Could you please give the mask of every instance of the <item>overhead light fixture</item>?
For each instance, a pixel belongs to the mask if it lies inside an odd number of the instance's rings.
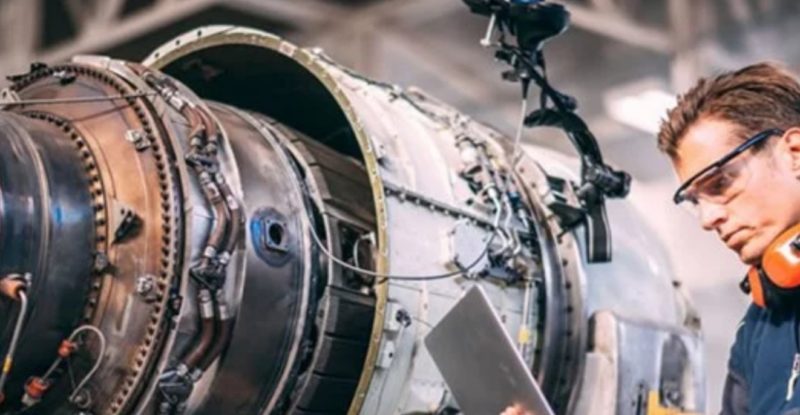
[[[607,91],[604,96],[604,103],[606,111],[611,118],[621,123],[648,133],[654,134],[658,132],[661,121],[665,116],[668,109],[672,108],[676,103],[675,95],[669,92],[665,82],[656,78],[648,78],[634,82],[614,87]]]

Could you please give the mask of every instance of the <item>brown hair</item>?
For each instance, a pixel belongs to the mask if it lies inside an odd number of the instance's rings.
[[[779,65],[768,63],[757,63],[736,71],[726,72],[712,78],[702,78],[689,90],[678,98],[677,105],[668,111],[667,118],[662,121],[658,135],[658,148],[673,159],[677,158],[677,149],[680,141],[686,132],[695,122],[704,117],[714,117],[735,123],[741,127],[742,141],[748,136],[769,128],[777,128],[786,129],[800,124],[800,85],[790,73]]]

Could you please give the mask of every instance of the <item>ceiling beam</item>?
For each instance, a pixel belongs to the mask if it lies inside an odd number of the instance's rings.
[[[145,34],[157,28],[165,26],[182,18],[190,16],[214,4],[215,0],[186,0],[179,2],[170,2],[162,1],[147,9],[114,23],[114,30],[106,30],[103,36],[97,36],[98,31],[101,27],[91,28],[92,22],[87,22],[80,34],[73,40],[68,42],[62,46],[57,46],[43,52],[36,59],[48,63],[63,61],[75,55],[83,53],[94,53],[108,49]]]
[[[214,6],[221,6],[235,9],[275,21],[287,21],[296,26],[311,28],[333,20],[337,22],[344,13],[344,9],[319,0],[184,0],[180,1],[160,0],[150,7],[135,14],[119,19],[111,19],[118,10],[112,7],[104,7],[98,15],[103,19],[88,19],[84,21],[81,32],[76,38],[64,45],[52,48],[41,53],[36,59],[46,62],[62,61],[80,53],[91,53],[109,49],[146,34]],[[109,26],[113,26],[113,30],[109,30]]]

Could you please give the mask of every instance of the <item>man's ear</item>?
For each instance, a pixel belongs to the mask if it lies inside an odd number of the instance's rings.
[[[796,127],[792,127],[785,131],[785,132],[781,139],[788,153],[791,163],[792,170],[799,179],[800,177],[800,128]]]

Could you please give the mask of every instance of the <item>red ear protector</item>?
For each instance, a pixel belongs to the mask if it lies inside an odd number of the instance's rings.
[[[800,304],[800,223],[790,228],[775,239],[764,252],[760,265],[752,267],[748,272],[747,276],[741,285],[743,291],[750,294],[754,303],[763,308],[776,309],[791,304]]]

